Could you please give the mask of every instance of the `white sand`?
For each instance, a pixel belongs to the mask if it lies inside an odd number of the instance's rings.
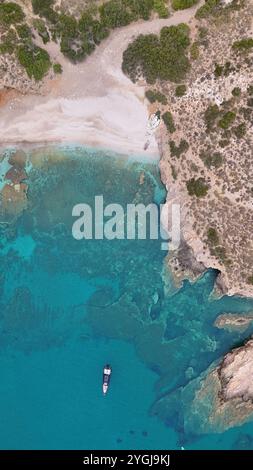
[[[15,99],[1,109],[0,134],[0,144],[23,143],[71,142],[107,148],[127,154],[144,154],[143,148],[147,138],[146,134],[148,117],[147,104],[144,100],[144,88],[134,84],[121,72],[122,55],[128,44],[140,33],[158,33],[163,26],[187,22],[193,17],[197,7],[177,13],[167,19],[158,19],[147,22],[140,22],[114,31],[96,50],[86,61],[77,65],[72,65],[60,54],[58,45],[48,44],[48,50],[53,60],[62,63],[64,72],[58,79],[49,81],[44,91],[44,96],[27,96]],[[146,153],[158,156],[158,149],[154,136]]]

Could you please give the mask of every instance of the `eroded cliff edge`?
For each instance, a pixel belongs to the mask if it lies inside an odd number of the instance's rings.
[[[169,254],[168,261],[178,284],[185,278],[196,278],[205,268],[215,268],[220,272],[216,282],[217,291],[222,294],[234,295],[253,296],[253,272],[252,268],[253,254],[252,234],[253,228],[252,179],[253,174],[252,155],[253,142],[252,117],[253,94],[252,49],[237,50],[237,46],[242,38],[252,38],[252,1],[243,3],[239,9],[216,12],[206,17],[193,20],[190,25],[192,42],[191,53],[195,57],[191,62],[191,68],[182,86],[160,83],[159,89],[167,97],[168,105],[163,107],[162,112],[169,109],[174,125],[169,129],[161,128],[158,136],[161,154],[161,171],[162,179],[168,190],[167,202],[168,208],[175,202],[181,205],[181,231],[182,243],[178,252]],[[153,111],[156,104],[152,104]]]

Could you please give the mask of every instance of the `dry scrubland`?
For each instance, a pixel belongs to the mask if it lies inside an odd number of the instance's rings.
[[[184,80],[174,84],[170,82],[159,81],[148,89],[158,91],[166,97],[167,104],[161,105],[156,102],[151,105],[152,110],[160,109],[162,113],[167,113],[167,125],[160,130],[159,138],[162,178],[168,189],[168,206],[174,201],[181,202],[182,228],[182,235],[185,242],[177,254],[170,257],[169,262],[179,283],[184,276],[194,277],[207,267],[217,268],[221,273],[217,280],[217,288],[223,293],[253,296],[253,242],[252,238],[253,226],[253,167],[252,163],[253,133],[252,123],[253,105],[253,90],[252,47],[241,47],[235,43],[243,38],[252,38],[252,2],[241,2],[236,9],[231,6],[216,9],[213,14],[204,19],[194,19],[190,25],[191,44],[189,48],[191,67]]]

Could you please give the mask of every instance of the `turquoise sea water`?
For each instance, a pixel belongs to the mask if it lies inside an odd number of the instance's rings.
[[[1,238],[0,251],[1,272],[0,277],[0,365],[1,376],[0,397],[0,448],[5,449],[180,449],[183,445],[186,449],[219,448],[253,448],[252,423],[223,433],[199,437],[186,435],[176,415],[169,421],[157,419],[151,412],[152,406],[160,396],[186,384],[232,347],[240,343],[253,332],[250,328],[242,334],[225,332],[212,326],[216,317],[223,312],[245,312],[253,310],[253,302],[246,299],[224,297],[218,300],[210,298],[217,272],[209,271],[195,284],[185,283],[181,289],[168,296],[164,295],[164,281],[169,282],[169,273],[166,273],[164,260],[166,253],[160,249],[160,240],[98,240],[78,241],[73,239],[71,231],[73,220],[71,215],[73,206],[79,203],[94,204],[95,195],[103,195],[105,203],[161,203],[165,195],[156,162],[151,163],[83,148],[66,148],[37,149],[29,152],[28,207],[15,223],[0,223]],[[113,371],[110,391],[105,398],[102,394],[102,368],[107,361],[112,365]]]

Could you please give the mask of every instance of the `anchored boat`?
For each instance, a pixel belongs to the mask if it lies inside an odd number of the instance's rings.
[[[103,370],[103,393],[106,394],[108,390],[110,382],[111,374],[112,370],[110,366],[110,365],[106,364]]]

